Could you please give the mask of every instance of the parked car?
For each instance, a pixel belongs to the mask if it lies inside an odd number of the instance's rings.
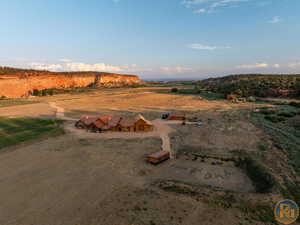
[[[162,114],[161,118],[164,119],[168,119],[168,118],[170,114],[168,113],[164,113],[166,114]]]

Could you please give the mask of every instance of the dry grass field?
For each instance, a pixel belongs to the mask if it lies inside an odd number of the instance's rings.
[[[265,193],[256,193],[256,185],[242,168],[236,165],[233,159],[242,154],[252,154],[259,160],[264,160],[265,165],[275,172],[282,170],[284,165],[274,162],[275,157],[286,161],[286,156],[277,151],[273,145],[268,152],[262,152],[260,148],[262,143],[272,144],[267,135],[249,121],[249,112],[258,105],[248,103],[234,104],[224,100],[216,101],[201,100],[198,96],[173,94],[169,92],[170,88],[154,87],[128,89],[124,88],[104,89],[92,92],[42,97],[30,99],[38,103],[5,107],[0,108],[0,117],[18,117],[55,118],[56,111],[48,104],[52,102],[64,109],[65,116],[75,119],[84,114],[113,114],[131,117],[141,112],[147,119],[153,120],[159,118],[162,112],[180,112],[191,118],[196,116],[203,121],[203,126],[173,124],[170,136],[171,146],[178,157],[156,166],[145,163],[146,155],[162,150],[160,137],[126,138],[99,138],[92,136],[74,134],[71,129],[66,129],[66,134],[56,137],[51,137],[23,143],[0,150],[0,224],[11,225],[183,225],[213,224],[218,225],[274,224],[272,207],[275,201],[281,198],[279,192]],[[293,176],[290,168],[285,168],[285,176]],[[70,126],[71,122],[66,122],[66,126]]]

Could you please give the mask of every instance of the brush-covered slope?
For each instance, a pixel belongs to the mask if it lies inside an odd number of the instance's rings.
[[[223,77],[217,78],[212,78],[200,81],[199,82],[200,85],[211,91],[226,94],[236,94],[240,96],[246,97],[250,96],[267,97],[296,97],[300,95],[300,74],[292,75],[272,75],[252,74],[247,75],[231,75]]]

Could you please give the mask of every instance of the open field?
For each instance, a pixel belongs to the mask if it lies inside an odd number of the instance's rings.
[[[170,87],[145,87],[130,89],[120,88],[99,90],[74,94],[66,94],[34,98],[37,104],[11,106],[0,108],[0,116],[5,117],[62,118],[69,120],[64,123],[66,134],[57,137],[41,138],[34,142],[7,147],[0,155],[0,175],[1,179],[0,194],[0,224],[13,225],[127,225],[131,224],[144,225],[187,225],[210,224],[224,225],[231,224],[275,224],[273,216],[273,204],[282,198],[279,185],[284,184],[284,178],[294,182],[298,179],[292,166],[283,162],[289,162],[287,155],[276,147],[268,134],[251,122],[251,114],[255,108],[268,106],[248,103],[234,104],[224,100],[212,101],[202,100],[196,95],[170,93]],[[76,119],[83,114],[113,114],[131,117],[141,112],[147,119],[154,120],[157,129],[147,134],[114,133],[93,134],[74,129],[72,120]],[[169,160],[157,166],[149,165],[145,161],[147,155],[162,150],[161,131],[170,141],[170,145],[176,159]],[[179,123],[163,123],[158,119],[162,112],[184,112],[188,118],[196,117],[203,121],[203,125],[188,124],[184,126]],[[255,160],[257,166],[241,159],[248,157]],[[260,184],[268,184],[268,193],[263,192]],[[266,180],[269,176],[276,180],[275,184]],[[34,126],[24,126],[32,130]],[[2,128],[1,132],[7,132]]]
[[[28,118],[0,118],[0,149],[9,146],[18,144],[29,140],[33,140],[43,136],[43,135],[47,134],[47,136],[55,136],[60,135],[65,133],[62,127],[62,121],[56,120],[48,120]]]
[[[32,101],[27,99],[0,99],[0,107],[5,107],[13,105],[20,105],[29,104],[36,103],[36,101]]]

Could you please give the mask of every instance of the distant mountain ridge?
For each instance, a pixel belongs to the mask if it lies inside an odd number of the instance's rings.
[[[128,86],[141,83],[139,76],[133,75],[127,75],[103,72],[54,72],[38,70],[25,69],[21,69],[6,67],[0,67],[0,97],[13,98],[27,97],[31,95],[35,90],[56,89],[61,89],[77,87],[102,86],[107,87],[111,87]]]

